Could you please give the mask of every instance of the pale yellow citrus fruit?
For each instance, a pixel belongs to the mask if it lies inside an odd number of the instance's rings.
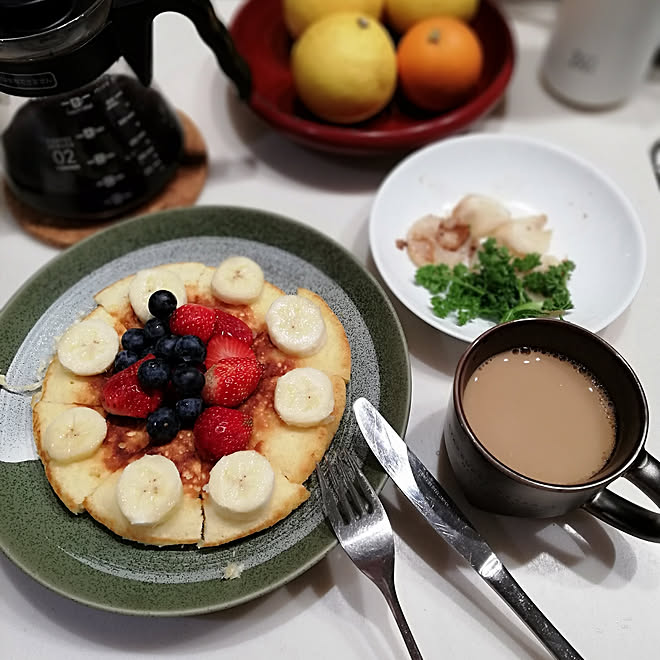
[[[286,27],[293,38],[297,38],[309,25],[328,14],[345,11],[358,11],[378,19],[381,17],[385,0],[283,0],[283,14]]]
[[[380,22],[359,12],[341,12],[327,16],[312,24],[294,44],[291,54],[291,67],[295,88],[300,99],[311,112],[321,118],[334,123],[347,124],[359,122],[376,114],[386,106],[394,94],[397,82],[397,64],[395,46],[388,32]]]
[[[473,17],[478,9],[480,0],[385,0],[385,22],[399,33],[404,33],[413,25],[421,20],[435,16],[452,16],[467,21]]]

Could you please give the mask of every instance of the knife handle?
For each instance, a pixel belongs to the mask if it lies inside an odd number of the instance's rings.
[[[500,569],[490,576],[481,575],[488,583],[503,599],[536,636],[539,640],[550,652],[556,658],[560,660],[583,660],[582,656],[575,649],[554,626],[534,603],[504,566],[500,565]]]

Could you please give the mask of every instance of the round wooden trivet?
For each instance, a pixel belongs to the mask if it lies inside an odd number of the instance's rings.
[[[184,134],[184,153],[181,164],[173,178],[158,195],[143,205],[123,215],[107,220],[99,221],[75,220],[46,215],[26,205],[17,198],[4,180],[4,192],[8,207],[23,229],[40,240],[57,247],[67,247],[96,232],[109,226],[122,219],[171,208],[190,206],[196,201],[205,183],[208,172],[208,162],[206,146],[200,131],[190,118],[182,112],[178,111]]]

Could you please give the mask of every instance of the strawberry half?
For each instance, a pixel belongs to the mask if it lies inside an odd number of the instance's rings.
[[[214,334],[208,342],[206,349],[206,355],[205,364],[208,369],[215,364],[224,359],[229,358],[243,358],[256,359],[255,353],[251,349],[248,344],[231,335]]]
[[[159,407],[163,398],[163,392],[159,390],[145,390],[138,381],[137,373],[140,365],[144,362],[156,356],[149,354],[123,370],[110,377],[103,387],[101,399],[103,407],[108,413],[127,417],[144,418]]]
[[[205,344],[213,334],[216,322],[216,317],[215,310],[200,304],[191,303],[187,303],[175,309],[170,317],[169,322],[170,331],[174,334],[179,335],[194,335],[199,337]]]
[[[239,405],[253,393],[260,381],[263,371],[263,365],[255,358],[241,358],[233,357],[224,359],[213,365],[205,374],[205,385],[202,391],[202,398],[207,404],[231,407]]]
[[[250,416],[239,410],[217,406],[212,406],[203,411],[195,423],[193,430],[196,447],[201,457],[214,462],[223,456],[246,448],[251,437],[253,422]]]
[[[214,332],[215,335],[228,335],[234,337],[239,340],[246,343],[249,347],[253,341],[253,334],[251,328],[240,319],[233,315],[220,309],[215,309],[216,321]]]

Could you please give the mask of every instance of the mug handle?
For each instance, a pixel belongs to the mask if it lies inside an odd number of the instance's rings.
[[[639,506],[608,490],[604,489],[581,507],[588,512],[607,523],[622,531],[648,541],[660,542],[660,513],[655,513],[643,507]],[[643,449],[638,462],[622,477],[628,480],[660,507],[660,462]]]

